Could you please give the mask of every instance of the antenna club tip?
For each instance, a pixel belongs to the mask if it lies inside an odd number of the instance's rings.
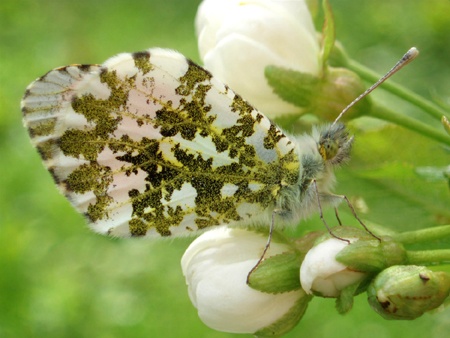
[[[419,52],[419,50],[415,47],[411,47],[405,55],[409,59],[413,59],[418,56]]]
[[[417,57],[419,53],[418,49],[415,47],[411,47],[395,65],[395,66],[382,77],[374,84],[349,104],[342,111],[335,120],[332,125],[333,127],[339,119],[354,105],[371,92],[386,80]]]

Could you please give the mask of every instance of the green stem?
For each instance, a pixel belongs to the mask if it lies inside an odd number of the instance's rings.
[[[450,238],[450,225],[442,225],[444,226],[439,226],[427,228],[414,231],[410,231],[397,234],[392,236],[395,240],[404,244],[412,244],[437,240],[444,238]]]
[[[415,251],[407,251],[408,263],[412,265],[432,265],[450,263],[450,249],[443,249],[441,250],[437,250]]]
[[[386,107],[378,105],[374,105],[371,110],[369,116],[373,117],[394,123],[419,133],[423,135],[450,146],[450,135],[444,134],[424,123],[418,120],[396,112]]]
[[[425,112],[441,121],[442,116],[449,116],[448,112],[447,112],[440,107],[434,103],[430,101],[402,86],[390,80],[381,85],[381,87],[395,95],[402,98],[406,101],[424,110]],[[347,65],[348,68],[358,74],[360,77],[369,82],[374,83],[381,77],[379,74],[353,60],[349,59]]]

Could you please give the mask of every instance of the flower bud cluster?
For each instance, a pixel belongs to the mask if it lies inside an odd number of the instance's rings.
[[[251,275],[248,282],[249,273],[259,260],[267,243],[267,232],[254,229],[219,227],[206,232],[194,241],[184,254],[181,262],[191,301],[197,309],[200,318],[208,326],[217,330],[236,333],[248,333],[260,336],[280,335],[294,328],[302,317],[313,295],[322,297],[337,298],[338,311],[344,313],[351,309],[353,297],[367,290],[370,307],[386,319],[413,319],[441,305],[450,293],[450,275],[442,272],[434,272],[424,267],[409,265],[404,247],[389,237],[375,238],[362,230],[342,226],[331,230],[338,238],[333,237],[327,232],[309,234],[296,241],[288,240],[276,232],[263,261]]]

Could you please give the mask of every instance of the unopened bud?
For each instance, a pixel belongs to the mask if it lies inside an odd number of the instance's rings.
[[[334,238],[329,238],[324,240],[319,239],[318,243],[307,253],[302,263],[300,270],[300,279],[302,287],[307,293],[312,293],[319,296],[326,297],[338,297],[343,289],[361,281],[366,277],[366,273],[352,269],[336,260],[336,256],[345,248],[349,245],[347,241]],[[352,242],[356,241],[359,239],[352,237],[346,237]]]
[[[368,299],[369,303],[374,310],[386,319],[409,320],[419,317],[426,312],[434,309],[440,306],[448,296],[450,292],[450,274],[443,272],[434,272],[423,266],[394,266],[382,271],[372,282],[368,288]]]
[[[309,112],[326,120],[333,121],[342,111],[348,104],[365,91],[365,86],[361,78],[353,72],[344,68],[336,68],[328,67],[326,75],[321,85],[319,90],[316,94]],[[347,121],[366,114],[371,110],[371,102],[369,97],[366,97],[353,107],[342,117],[342,121]]]

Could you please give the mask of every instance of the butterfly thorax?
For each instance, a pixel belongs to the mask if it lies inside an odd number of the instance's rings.
[[[296,152],[301,164],[297,184],[289,186],[283,188],[277,201],[277,210],[282,219],[293,224],[297,223],[300,220],[306,218],[318,210],[318,193],[322,204],[332,203],[336,200],[331,197],[332,191],[335,181],[334,168],[340,164],[345,162],[349,159],[353,138],[349,136],[348,132],[343,124],[335,124],[333,125],[326,125],[314,129],[311,135],[307,134],[295,137],[296,141]]]

